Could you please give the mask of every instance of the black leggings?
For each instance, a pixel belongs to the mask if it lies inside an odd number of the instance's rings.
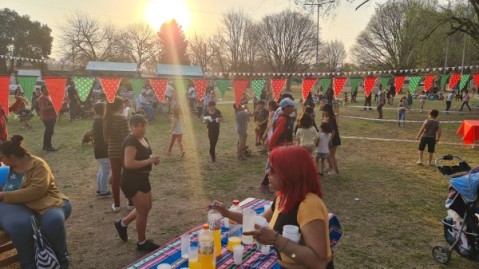
[[[460,109],[462,111],[464,107],[465,104],[468,108],[470,112],[471,110],[471,109],[468,103],[470,102],[468,101],[464,101]]]
[[[215,149],[219,136],[219,129],[217,130],[208,129],[208,136],[210,143],[210,148],[209,153],[213,161],[217,160],[216,159],[216,156]]]

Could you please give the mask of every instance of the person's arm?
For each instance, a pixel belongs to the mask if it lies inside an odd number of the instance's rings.
[[[417,135],[416,140],[419,140],[420,136],[421,137],[425,130],[426,123],[425,121],[420,129],[418,134]]]
[[[125,146],[124,161],[124,167],[127,169],[138,169],[142,168],[151,164],[155,164],[159,162],[159,157],[156,157],[150,156],[150,158],[143,160],[135,160],[135,158],[137,151],[136,147],[132,146],[127,146],[126,148]]]
[[[172,122],[171,129],[170,128],[170,133],[172,133],[177,121],[178,121],[175,117]]]
[[[298,128],[295,134],[294,140],[295,140],[297,144],[299,144],[301,135],[302,134],[302,130]]]
[[[44,164],[39,163],[35,163],[34,167],[29,173],[28,177],[30,177],[29,179],[25,178],[25,180],[28,180],[28,185],[24,188],[18,190],[7,192],[2,193],[0,196],[5,202],[10,203],[25,203],[33,201],[41,198],[45,196],[49,188],[50,183],[53,179],[51,172],[48,167]]]
[[[286,128],[287,127],[287,123],[285,117],[280,117],[276,120],[276,124],[275,129],[271,137],[269,142],[269,146],[271,150],[278,146],[277,144],[280,136]]]
[[[240,224],[242,224],[243,216],[243,214],[239,212],[235,212],[231,211],[228,209],[226,207],[223,203],[220,202],[215,200],[215,201],[208,205],[208,209],[213,209],[213,208],[219,212],[223,217],[230,219]]]
[[[442,129],[440,124],[439,123],[438,129],[436,133],[436,143],[439,142],[442,132]]]

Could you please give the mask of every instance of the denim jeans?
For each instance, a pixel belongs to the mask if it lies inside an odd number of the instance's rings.
[[[52,137],[54,133],[54,127],[56,123],[56,119],[50,119],[46,120],[43,120],[43,123],[45,127],[43,143],[43,148],[52,148]]]
[[[50,244],[58,259],[62,269],[68,268],[68,255],[66,243],[66,237],[65,220],[70,216],[72,209],[72,205],[68,200],[64,200],[64,207],[53,207],[47,210],[43,215],[39,215],[21,204],[11,204],[0,201],[0,228],[6,231],[10,237],[17,250],[20,264],[22,269],[32,269],[36,268],[35,264],[34,249],[33,232],[31,224],[31,216],[35,214],[39,221],[43,235]]]
[[[110,162],[108,158],[99,158],[101,159],[96,159],[99,166],[99,168],[97,176],[97,189],[100,193],[101,194],[108,192],[108,187],[110,172]]]
[[[141,104],[141,106],[145,111],[147,115],[146,115],[148,120],[150,120],[154,118],[154,110],[152,106],[148,104]]]

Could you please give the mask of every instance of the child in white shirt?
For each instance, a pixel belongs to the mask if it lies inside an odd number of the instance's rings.
[[[311,115],[307,113],[304,113],[300,121],[299,127],[295,135],[295,139],[299,145],[303,147],[311,154],[312,154],[315,146],[315,139],[317,138],[318,134],[315,127],[313,125],[313,120]]]
[[[320,126],[320,132],[317,138],[316,146],[317,144],[316,156],[315,161],[316,159],[316,167],[319,175],[321,176],[324,174],[325,162],[329,157],[329,146],[332,134],[332,128],[330,124],[326,122],[322,122]],[[319,165],[320,160],[321,162],[321,168]]]

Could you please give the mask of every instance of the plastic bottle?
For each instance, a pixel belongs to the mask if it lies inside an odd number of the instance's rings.
[[[214,246],[215,256],[217,257],[221,255],[221,249],[222,251],[221,242],[221,224],[222,216],[217,210],[213,209],[211,209],[208,213],[208,219],[209,229],[213,232],[214,242]]]
[[[229,230],[228,237],[241,237],[241,225],[234,221],[230,219],[229,222]],[[241,208],[239,205],[240,202],[237,200],[233,200],[233,204],[230,208],[229,210],[232,212],[239,213],[241,213]]]
[[[210,230],[209,224],[204,224],[201,232],[198,237],[198,267],[201,269],[216,269],[216,262],[214,254],[214,243],[213,234]]]

